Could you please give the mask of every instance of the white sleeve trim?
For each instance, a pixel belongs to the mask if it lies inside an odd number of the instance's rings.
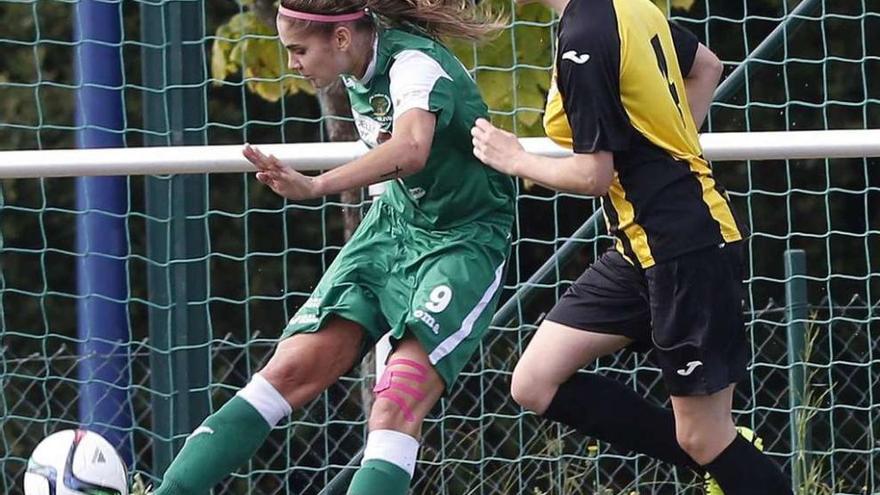
[[[403,50],[395,56],[389,72],[390,86],[389,90],[394,110],[394,120],[409,110],[415,108],[430,110],[429,105],[430,94],[439,78],[452,79],[437,61],[419,50]]]

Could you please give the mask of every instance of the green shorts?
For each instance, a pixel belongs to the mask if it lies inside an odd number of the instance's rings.
[[[432,231],[417,227],[402,220],[392,208],[378,200],[370,210],[357,230],[328,269],[310,297],[290,321],[282,337],[319,331],[329,316],[336,315],[362,325],[366,333],[366,350],[390,330],[393,342],[408,333],[418,339],[428,354],[432,363],[448,387],[456,378],[477,348],[491,321],[502,290],[504,265],[510,249],[510,221],[473,222],[450,230]]]

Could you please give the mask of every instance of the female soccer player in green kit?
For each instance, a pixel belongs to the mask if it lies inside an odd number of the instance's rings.
[[[738,224],[726,193],[716,181],[699,145],[697,130],[705,115],[721,73],[694,68],[705,50],[692,35],[670,25],[663,14],[648,0],[543,0],[561,13],[556,64],[556,85],[545,121],[548,137],[572,147],[573,156],[556,160],[526,153],[513,136],[480,119],[473,130],[476,157],[497,170],[530,179],[552,189],[601,196],[609,232],[616,237],[616,245],[596,260],[560,299],[539,328],[512,374],[513,399],[528,409],[621,448],[635,451],[712,475],[711,495],[786,495],[792,492],[789,482],[772,460],[736,432],[731,413],[734,384],[744,376],[749,353],[742,319],[743,229]],[[652,349],[671,397],[672,411],[654,405],[620,383],[597,374],[576,372],[597,358],[631,346]]]
[[[289,55],[289,66],[322,88],[340,77],[347,89],[360,139],[373,149],[362,157],[325,174],[309,178],[248,145],[243,152],[258,170],[257,178],[281,196],[294,200],[313,198],[389,180],[388,190],[374,203],[358,230],[337,256],[309,298],[289,322],[270,361],[242,390],[194,431],[166,473],[156,495],[202,495],[249,458],[283,417],[317,397],[360,359],[365,349],[390,330],[393,344],[384,375],[378,378],[363,462],[350,485],[349,495],[402,495],[408,491],[415,466],[423,420],[478,347],[488,327],[501,292],[503,268],[508,255],[515,197],[512,179],[481,164],[474,156],[469,132],[476,119],[487,116],[487,108],[466,69],[437,39],[441,37],[479,38],[496,27],[456,1],[444,2],[370,1],[368,10],[362,0],[282,0],[277,17],[278,34]]]

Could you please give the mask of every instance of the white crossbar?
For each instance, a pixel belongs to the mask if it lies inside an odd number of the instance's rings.
[[[254,170],[241,154],[242,145],[207,146],[54,150],[12,151],[0,152],[0,178],[66,177],[114,175],[154,175],[198,173],[248,172]],[[703,134],[701,138],[705,156],[711,161],[880,157],[880,129],[865,130],[793,131],[775,132],[719,133]],[[276,156],[300,171],[327,170],[352,160],[366,152],[367,148],[359,142],[260,145],[261,149]],[[528,151],[549,156],[566,156],[571,152],[556,145],[546,138],[522,138],[521,142]]]

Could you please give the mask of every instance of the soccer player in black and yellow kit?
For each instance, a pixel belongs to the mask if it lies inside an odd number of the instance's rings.
[[[731,413],[734,384],[744,376],[748,357],[742,314],[743,230],[738,224],[725,191],[716,181],[699,145],[697,129],[705,116],[720,74],[699,67],[708,52],[693,36],[671,25],[649,0],[543,0],[562,13],[558,37],[555,84],[559,95],[552,92],[544,125],[553,141],[571,146],[574,156],[556,159],[527,154],[512,134],[497,129],[483,119],[472,129],[476,156],[489,166],[557,190],[601,196],[609,232],[616,237],[616,246],[605,253],[572,285],[542,323],[513,373],[512,394],[522,406],[617,446],[710,474],[726,495],[790,495],[791,485],[776,465],[736,432]],[[671,399],[673,412],[652,404],[618,382],[595,374],[577,374],[578,370],[595,359],[628,346],[653,348]]]

